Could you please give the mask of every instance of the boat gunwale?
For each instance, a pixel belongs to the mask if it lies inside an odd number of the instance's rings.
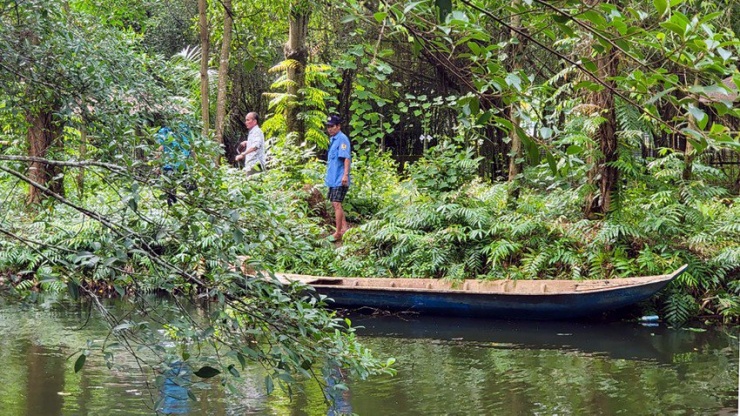
[[[360,291],[388,291],[408,293],[487,295],[516,296],[550,296],[601,293],[670,282],[686,270],[687,265],[683,265],[672,273],[660,275],[607,279],[581,280],[503,280],[487,281],[470,279],[460,282],[462,289],[451,288],[456,283],[439,279],[391,278],[369,278],[325,277],[280,273],[274,276],[282,282],[298,281],[318,289],[330,289]],[[360,282],[364,280],[387,280],[396,282],[408,280],[416,283],[421,282],[423,286],[430,285],[446,285],[451,287],[419,287],[356,285],[342,284],[340,282]],[[490,282],[495,283],[499,286],[489,288],[497,290],[479,290],[463,287],[469,282],[477,286],[484,285]],[[523,291],[506,291],[504,285],[511,283],[515,286],[521,282],[530,287]],[[552,287],[559,285],[571,286],[570,287],[554,291],[535,291],[538,285],[546,285],[540,287],[546,289],[548,284]],[[586,284],[593,287],[578,289],[578,284]],[[341,284],[321,284],[328,281],[334,281]],[[612,284],[618,281],[622,284]]]

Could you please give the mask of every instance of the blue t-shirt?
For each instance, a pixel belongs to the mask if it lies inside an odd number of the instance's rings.
[[[162,127],[155,135],[157,141],[163,148],[165,164],[163,170],[182,170],[184,167],[184,163],[190,155],[190,143],[188,137],[189,131],[182,131],[176,134],[168,127]]]
[[[340,131],[335,135],[331,137],[329,147],[327,162],[327,170],[325,180],[326,187],[338,187],[342,186],[342,178],[344,174],[344,160],[347,159],[351,160],[351,146],[348,137]]]

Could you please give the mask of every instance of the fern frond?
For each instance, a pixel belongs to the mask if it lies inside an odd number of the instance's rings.
[[[522,246],[521,244],[502,239],[493,242],[483,249],[483,251],[488,257],[488,262],[492,267],[496,267],[521,250]]]
[[[268,69],[268,73],[285,72],[292,69],[297,69],[302,67],[302,65],[299,61],[291,59],[287,59],[278,63],[272,67]]]
[[[679,293],[674,293],[667,299],[663,309],[665,318],[667,322],[674,326],[680,326],[687,322],[698,308],[693,298],[689,294]]]

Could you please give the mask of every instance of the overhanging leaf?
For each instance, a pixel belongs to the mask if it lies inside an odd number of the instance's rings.
[[[221,373],[220,372],[219,370],[209,366],[203,366],[195,372],[193,373],[197,376],[204,379],[211,378]]]
[[[74,372],[77,373],[82,369],[86,361],[86,356],[85,354],[81,354],[75,362],[74,367]]]

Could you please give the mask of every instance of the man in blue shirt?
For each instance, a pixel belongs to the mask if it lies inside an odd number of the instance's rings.
[[[187,191],[191,191],[195,189],[195,185],[191,183],[187,177],[187,161],[192,155],[190,139],[192,133],[186,125],[180,124],[176,132],[166,126],[162,127],[155,135],[156,140],[159,145],[159,153],[163,160],[162,173],[166,176],[165,181],[165,192],[167,196],[167,204],[170,206],[177,202],[176,189],[178,182],[184,182],[184,186]]]
[[[326,128],[330,137],[325,184],[329,189],[327,197],[332,203],[335,212],[336,232],[331,236],[331,240],[336,241],[340,240],[348,228],[344,212],[342,207],[342,203],[350,185],[351,148],[349,139],[345,134],[341,132],[341,119],[337,116],[330,116],[326,123]]]

